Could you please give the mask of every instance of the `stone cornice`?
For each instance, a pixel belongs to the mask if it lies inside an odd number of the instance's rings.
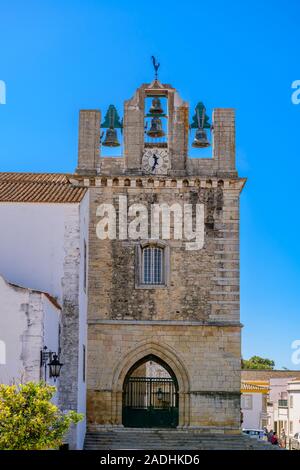
[[[128,325],[132,324],[137,325],[147,325],[154,326],[152,325],[167,326],[192,326],[215,327],[233,327],[242,328],[243,326],[240,322],[228,321],[213,321],[209,322],[205,321],[191,321],[167,320],[118,320],[96,319],[89,319],[87,323],[92,325],[99,324],[105,324]]]
[[[186,190],[193,189],[199,189],[203,188],[207,189],[220,187],[225,190],[236,190],[240,192],[243,188],[246,182],[246,178],[219,178],[215,177],[211,178],[197,177],[180,177],[144,176],[129,175],[111,177],[107,176],[100,176],[94,177],[73,175],[69,177],[70,183],[75,186],[110,188],[134,188],[157,189],[161,190],[170,188]]]

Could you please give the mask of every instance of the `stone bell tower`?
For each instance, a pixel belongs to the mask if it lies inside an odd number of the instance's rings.
[[[179,95],[176,89],[155,79],[152,83],[142,85],[124,105],[123,122],[119,119],[115,107],[111,107],[103,121],[99,110],[81,110],[80,114],[77,183],[89,187],[90,199],[89,257],[88,268],[88,360],[87,364],[88,426],[91,430],[105,427],[168,427],[191,428],[206,432],[240,433],[240,369],[239,254],[239,196],[246,180],[238,177],[235,165],[235,124],[234,109],[217,108],[213,112],[211,125],[203,103],[198,103],[193,121],[188,104]],[[162,217],[162,207],[169,209],[170,235],[152,226],[155,211]],[[191,215],[193,227],[199,227],[201,241],[194,246],[184,227],[187,213]],[[107,145],[116,147],[122,139],[123,154],[117,157],[100,155]],[[189,158],[189,141],[190,127],[195,134],[193,145],[199,149],[199,158]],[[152,377],[153,369],[144,366],[149,362],[167,371],[163,377]],[[212,136],[212,155],[208,158],[201,158],[202,148],[209,146],[209,132]],[[115,221],[116,229],[110,226]]]

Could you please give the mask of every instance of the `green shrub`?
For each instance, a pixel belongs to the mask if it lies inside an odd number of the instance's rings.
[[[61,412],[58,407],[51,402],[51,401],[57,389],[42,382],[38,383],[29,382],[29,383],[18,385],[0,385],[0,450],[44,450],[57,448],[63,443],[63,439],[72,424],[76,424],[83,419],[83,416],[73,411],[66,413]]]

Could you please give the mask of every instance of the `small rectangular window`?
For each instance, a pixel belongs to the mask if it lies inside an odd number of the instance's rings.
[[[61,353],[61,335],[62,333],[61,328],[61,324],[59,324],[58,327],[58,355],[62,354]]]
[[[83,359],[82,357],[83,363],[83,382],[85,382],[86,378],[86,348],[84,344],[83,347]]]
[[[86,293],[87,279],[87,247],[85,239],[84,242],[84,277],[83,282],[84,286],[84,290]]]
[[[170,250],[168,245],[160,240],[151,240],[149,241],[144,241],[136,245],[136,255],[135,270],[136,268],[135,287],[138,288],[147,289],[164,288],[168,286],[170,281]]]
[[[243,394],[242,396],[241,405],[242,409],[247,410],[252,410],[253,405],[252,402],[252,395],[248,394]]]
[[[293,395],[290,395],[290,408],[293,408]]]
[[[159,247],[147,247],[143,249],[143,284],[158,285],[163,284],[163,249]]]

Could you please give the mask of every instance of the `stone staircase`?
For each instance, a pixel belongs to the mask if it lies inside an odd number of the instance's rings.
[[[273,446],[269,443],[264,441],[258,441],[245,435],[204,434],[190,430],[165,429],[127,428],[126,429],[110,430],[106,430],[94,432],[87,432],[85,440],[84,450],[186,450],[278,450],[278,446]]]

